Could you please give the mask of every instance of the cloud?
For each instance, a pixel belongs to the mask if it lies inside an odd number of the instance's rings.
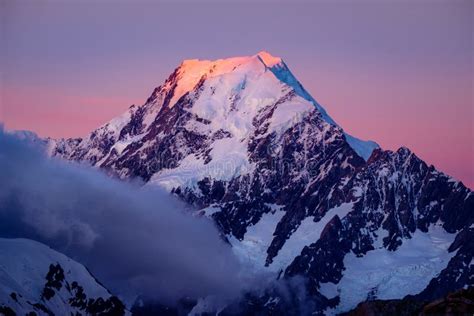
[[[139,294],[169,303],[184,296],[197,297],[212,295],[231,297],[238,295],[248,282],[244,281],[243,270],[234,256],[229,245],[222,241],[217,230],[208,219],[190,216],[186,206],[162,191],[112,179],[97,170],[73,163],[46,158],[36,146],[4,132],[0,127],[0,237],[19,237],[36,239],[86,265],[96,277],[114,292],[130,299],[133,295]]]

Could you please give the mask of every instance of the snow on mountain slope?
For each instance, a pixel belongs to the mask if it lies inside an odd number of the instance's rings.
[[[346,133],[345,135],[347,141],[356,152],[363,158],[367,161],[375,149],[379,148],[378,144],[372,141],[362,141]]]
[[[341,280],[336,287],[338,293],[340,293],[341,303],[337,308],[339,312],[348,310],[355,307],[360,302],[370,299],[396,299],[410,295],[418,294],[427,287],[430,280],[437,276],[446,266],[455,253],[447,251],[455,238],[455,234],[449,234],[441,226],[431,225],[427,233],[416,231],[411,238],[404,242],[396,252],[388,250],[381,245],[363,257],[358,257],[352,253],[348,254],[344,260],[345,271]]]
[[[67,315],[72,313],[81,315],[103,313],[107,315],[125,315],[126,311],[123,305],[117,298],[112,296],[89,272],[84,266],[38,242],[26,239],[8,239],[0,238],[0,313],[9,310],[21,315],[25,315],[31,312],[41,315]]]
[[[278,223],[285,214],[277,205],[270,205],[273,211],[263,214],[261,219],[255,224],[248,227],[243,239],[244,240],[239,240],[232,236],[229,236],[229,241],[238,257],[245,263],[249,263],[249,265],[263,271],[266,270],[265,266],[266,256],[267,256],[266,252],[272,241],[274,232]],[[278,267],[275,269],[271,269],[279,272]]]
[[[84,139],[48,140],[51,155],[87,162],[121,178],[139,177],[149,185],[160,185],[199,209],[198,213],[211,217],[242,260],[253,264],[256,272],[265,271],[284,279],[302,275],[309,279],[307,289],[320,311],[332,309],[340,311],[352,308],[355,302],[368,295],[367,288],[360,289],[360,297],[352,298],[342,292],[339,283],[350,279],[345,270],[357,276],[361,271],[358,259],[378,257],[400,264],[408,247],[423,257],[417,244],[423,244],[436,262],[420,276],[418,292],[400,291],[396,295],[414,294],[429,298],[474,282],[470,276],[473,247],[469,242],[473,220],[474,196],[464,185],[437,171],[403,147],[396,152],[380,150],[374,142],[363,142],[345,133],[301,85],[281,59],[263,51],[256,55],[212,61],[189,60],[182,63],[163,84],[155,89],[144,105],[131,107],[126,113],[94,131]],[[426,243],[426,233],[434,224],[454,239],[447,251],[440,252],[436,243]],[[366,286],[380,282],[370,276],[364,276]],[[279,301],[270,294],[264,301]],[[376,295],[392,297],[382,290]],[[416,275],[417,271],[402,269]],[[397,285],[407,289],[407,283]]]

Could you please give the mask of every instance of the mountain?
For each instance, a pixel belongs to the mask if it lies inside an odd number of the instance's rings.
[[[306,91],[282,60],[264,51],[253,56],[232,58],[214,61],[186,60],[156,89],[142,106],[133,106],[125,113],[93,131],[86,138],[48,140],[48,151],[50,155],[88,163],[122,179],[140,178],[148,185],[161,186],[197,208],[197,213],[211,217],[241,260],[253,266],[255,270],[274,273],[275,278],[284,279],[301,276],[308,280],[306,290],[315,304],[314,311],[328,313],[344,312],[356,307],[359,302],[378,299],[400,299],[410,295],[424,300],[438,298],[450,292],[473,284],[474,195],[464,185],[426,164],[406,147],[395,151],[382,150],[375,142],[362,141],[346,133]],[[259,298],[253,298],[252,308],[261,303],[262,309],[279,308],[277,294],[270,291]]]
[[[0,238],[0,315],[87,315],[104,315],[116,316],[129,314],[120,300],[116,297],[111,295],[89,272],[84,266],[38,242],[26,239],[10,239]]]

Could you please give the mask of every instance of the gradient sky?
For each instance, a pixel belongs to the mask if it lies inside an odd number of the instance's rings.
[[[361,138],[375,140],[384,148],[393,150],[405,144],[423,159],[474,188],[474,68],[473,57],[474,1],[338,1],[286,2],[266,1],[256,2],[180,2],[176,3],[99,1],[20,1],[6,0],[0,2],[0,30],[1,78],[0,119],[8,128],[32,130],[43,136],[61,137],[81,136],[125,110],[131,104],[142,104],[151,93],[184,58],[212,59],[253,54],[263,49],[283,58],[296,76],[313,96],[346,131]]]

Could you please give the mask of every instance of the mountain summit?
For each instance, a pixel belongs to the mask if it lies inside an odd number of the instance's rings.
[[[345,312],[365,300],[402,298],[409,295],[428,300],[473,284],[474,196],[464,185],[426,164],[406,147],[394,152],[381,150],[375,143],[361,141],[345,133],[295,78],[283,60],[263,51],[253,56],[232,58],[213,61],[186,60],[156,89],[142,106],[133,106],[125,113],[80,139],[49,140],[49,151],[51,155],[89,163],[123,179],[140,177],[149,185],[159,185],[197,208],[198,213],[213,219],[237,255],[257,271],[273,273],[276,278],[304,277],[307,281],[306,289],[318,312]],[[252,306],[275,310],[284,309],[271,292],[253,301]]]
[[[103,159],[112,154],[119,153],[132,142],[138,141],[161,115],[157,116],[163,108],[172,108],[194,94],[197,103],[187,111],[193,113],[196,118],[219,122],[224,126],[222,130],[233,129],[236,137],[251,133],[253,119],[259,111],[271,103],[281,102],[274,119],[276,125],[293,125],[308,113],[315,111],[327,122],[339,128],[333,119],[329,117],[323,107],[317,103],[294,76],[281,58],[275,57],[263,51],[252,56],[223,59],[213,61],[192,59],[183,61],[162,85],[156,88],[143,106],[132,106],[129,111],[107,123],[83,139],[70,140],[66,143],[58,142],[59,147],[64,146],[64,151],[78,158],[88,160],[95,165],[106,162]],[[379,146],[373,142],[364,142],[344,133],[347,143],[363,158],[367,161],[373,149]],[[88,148],[96,148],[96,154],[85,154]],[[97,143],[97,138],[103,138],[104,144]],[[141,118],[140,126],[131,126],[138,123]],[[87,157],[81,157],[82,152]],[[115,146],[108,146],[118,142]],[[212,124],[216,129],[219,127]]]

